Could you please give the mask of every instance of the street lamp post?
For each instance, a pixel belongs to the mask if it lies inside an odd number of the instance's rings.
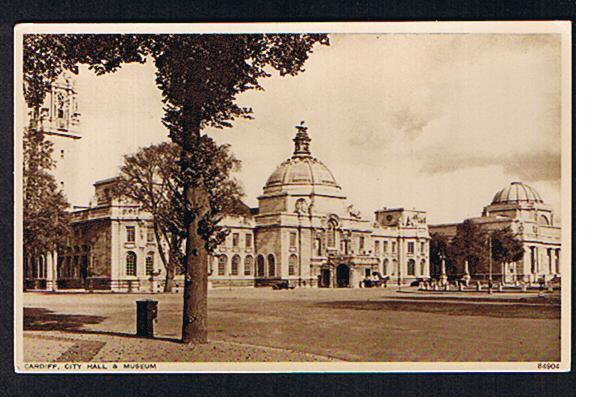
[[[493,290],[492,270],[492,241],[491,234],[488,238],[489,246],[489,293],[491,294]]]
[[[446,257],[444,252],[443,251],[440,253],[441,265],[441,274],[440,279],[443,285],[444,284],[445,284],[447,280],[446,267]]]

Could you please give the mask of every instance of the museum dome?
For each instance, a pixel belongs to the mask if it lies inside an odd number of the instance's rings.
[[[491,204],[493,205],[497,204],[520,203],[544,203],[538,192],[532,187],[521,182],[512,182],[510,185],[497,192],[494,197]]]
[[[323,187],[341,189],[330,170],[320,161],[312,157],[309,147],[310,139],[307,132],[307,128],[303,126],[297,126],[298,131],[294,139],[295,147],[294,153],[291,158],[280,164],[270,176],[267,181],[264,188],[264,192],[280,190],[286,187],[293,186],[304,186]]]

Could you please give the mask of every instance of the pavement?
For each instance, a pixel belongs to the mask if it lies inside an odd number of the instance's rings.
[[[24,298],[24,357],[27,362],[81,361],[112,362],[205,361],[542,361],[558,361],[560,357],[560,307],[558,294],[510,293],[419,292],[409,287],[400,292],[387,288],[357,289],[297,289],[289,291],[275,291],[264,288],[211,289],[208,298],[209,343],[190,347],[179,342],[183,295],[173,294],[25,293]],[[135,337],[135,301],[148,297],[157,300],[159,308],[154,340]]]

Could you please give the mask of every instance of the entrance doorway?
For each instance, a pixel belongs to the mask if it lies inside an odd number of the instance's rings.
[[[350,269],[347,265],[343,264],[342,264],[337,267],[336,272],[336,284],[338,288],[340,288],[349,287],[350,283]]]
[[[331,270],[329,269],[322,269],[321,272],[321,279],[320,286],[323,287],[327,288],[331,286]]]

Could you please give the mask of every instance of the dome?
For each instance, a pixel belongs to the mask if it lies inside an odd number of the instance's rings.
[[[312,157],[292,157],[278,166],[267,180],[266,187],[284,185],[321,185],[339,187],[330,171],[323,163]]]
[[[510,185],[497,192],[494,197],[491,204],[522,203],[520,202],[531,203],[544,203],[538,192],[533,188],[521,182],[512,182]]]
[[[330,170],[320,161],[312,157],[309,149],[310,139],[307,132],[307,128],[303,126],[298,126],[298,132],[293,140],[295,144],[295,150],[293,156],[278,166],[268,179],[264,188],[264,192],[271,190],[282,190],[284,186],[295,185],[312,185],[315,187],[328,187],[337,189],[341,189]]]

